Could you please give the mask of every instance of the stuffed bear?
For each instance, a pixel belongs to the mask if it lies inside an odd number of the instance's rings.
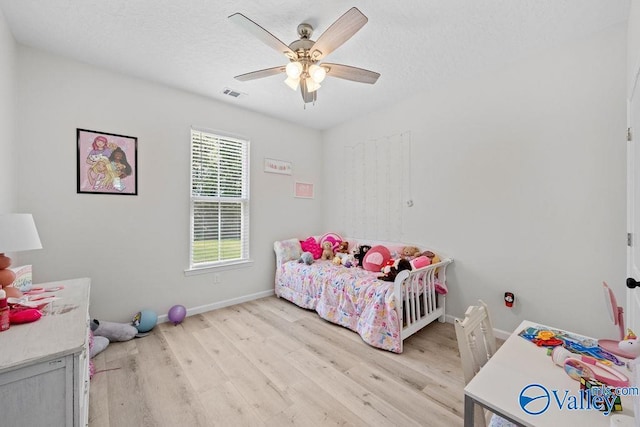
[[[322,245],[323,250],[321,258],[323,260],[332,260],[334,257],[334,253],[331,242],[327,241],[324,241]]]
[[[381,280],[388,281],[395,281],[396,276],[400,271],[407,270],[413,270],[409,260],[403,258],[399,258],[401,259],[396,260],[395,265],[391,266],[389,272],[385,274],[381,277]]]
[[[343,241],[339,243],[336,249],[336,252],[339,253],[343,253],[347,254],[349,251],[348,252],[348,247],[349,243],[345,241]]]
[[[412,259],[420,255],[420,251],[417,247],[413,246],[405,246],[402,250],[401,256],[406,259]]]

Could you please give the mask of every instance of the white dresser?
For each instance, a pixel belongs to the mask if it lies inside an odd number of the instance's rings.
[[[44,294],[59,297],[47,310],[47,314],[36,322],[12,326],[9,330],[0,333],[0,426],[32,427],[43,426],[88,426],[89,378],[89,361],[88,348],[90,279],[84,278],[33,285],[41,287],[65,286],[61,291]]]

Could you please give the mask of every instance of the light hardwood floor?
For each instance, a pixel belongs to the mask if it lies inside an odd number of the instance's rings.
[[[168,426],[276,426],[289,425],[312,426],[341,425],[372,426],[458,426],[462,425],[463,393],[463,378],[453,325],[435,322],[405,341],[403,354],[396,354],[370,347],[354,332],[323,320],[315,312],[302,309],[284,300],[270,297],[186,318],[178,327],[168,323],[158,324],[149,336],[121,343],[113,343],[93,359],[98,372],[91,381],[89,427]]]

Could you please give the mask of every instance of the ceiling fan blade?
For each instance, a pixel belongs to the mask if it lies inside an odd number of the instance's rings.
[[[307,89],[306,81],[305,79],[301,79],[300,83],[300,87],[303,100],[305,104],[308,103],[313,103],[316,101],[317,97],[317,90],[310,93]]]
[[[248,31],[268,46],[285,55],[291,59],[296,59],[297,57],[295,53],[284,43],[268,31],[255,22],[240,13],[236,13],[229,16],[228,18]]]
[[[339,18],[318,38],[311,50],[311,55],[314,60],[318,60],[328,55],[348,40],[367,23],[368,18],[354,6]]]
[[[286,72],[285,71],[285,66],[280,66],[256,71],[236,76],[234,78],[240,81],[247,81],[267,77]]]
[[[321,66],[327,70],[327,76],[339,78],[363,83],[374,84],[380,76],[379,73],[364,69],[340,64],[322,63]]]

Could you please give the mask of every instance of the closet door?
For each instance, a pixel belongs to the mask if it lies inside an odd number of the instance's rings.
[[[640,145],[640,97],[640,67],[634,74],[634,82],[628,102],[628,125],[629,129],[628,136],[627,164],[628,224],[628,231],[629,235],[628,242],[627,273],[627,300],[626,319],[627,327],[632,329],[636,334],[640,333]]]

